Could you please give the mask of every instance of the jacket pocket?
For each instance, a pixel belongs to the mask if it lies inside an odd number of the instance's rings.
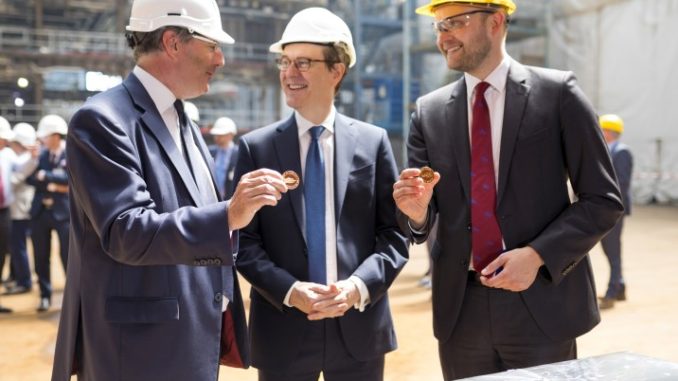
[[[158,323],[179,320],[179,309],[178,298],[172,297],[139,298],[125,297],[109,297],[106,302],[105,312],[106,320],[113,323],[129,324],[150,323]]]

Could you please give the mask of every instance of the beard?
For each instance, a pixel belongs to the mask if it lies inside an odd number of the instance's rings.
[[[449,69],[456,70],[462,72],[472,72],[482,64],[488,56],[491,50],[492,46],[491,40],[485,35],[483,31],[480,31],[461,47],[461,52],[458,51],[454,53],[461,53],[460,57],[455,59],[449,57],[445,51],[443,50],[446,60]]]

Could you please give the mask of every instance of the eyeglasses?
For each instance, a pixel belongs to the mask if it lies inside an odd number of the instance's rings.
[[[436,21],[432,23],[437,32],[441,33],[453,31],[461,29],[467,26],[470,22],[470,16],[477,13],[482,13],[491,14],[495,11],[483,10],[475,10],[453,16],[451,16],[439,21]]]
[[[289,67],[293,65],[297,70],[301,72],[305,72],[309,70],[313,62],[326,62],[337,63],[331,61],[314,59],[306,58],[299,58],[292,60],[286,57],[282,57],[275,60],[277,68],[281,71],[286,71]]]
[[[191,32],[191,37],[200,41],[204,42],[208,44],[211,50],[216,51],[221,50],[220,44],[218,42],[194,32],[192,34]]]

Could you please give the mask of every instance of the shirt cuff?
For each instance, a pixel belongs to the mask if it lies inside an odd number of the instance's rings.
[[[411,221],[412,220],[408,219],[408,226],[411,231],[414,235],[417,235],[422,236],[426,234],[426,231],[424,230],[415,229],[412,225]],[[428,223],[428,214],[427,212],[426,218],[423,225],[422,226],[423,229],[425,229]]]
[[[284,299],[283,304],[288,307],[294,307],[289,303],[291,295],[291,294],[296,285],[300,282],[299,281],[295,281],[290,288],[286,294]]]
[[[365,284],[361,279],[356,276],[351,276],[347,279],[352,282],[356,285],[360,295],[360,301],[354,305],[354,308],[362,312],[364,311],[366,307],[370,302],[369,292]]]

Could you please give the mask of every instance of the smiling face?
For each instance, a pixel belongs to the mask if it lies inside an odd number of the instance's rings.
[[[319,123],[329,114],[334,98],[336,86],[341,79],[345,70],[344,65],[339,63],[332,65],[332,69],[328,68],[325,62],[316,62],[324,60],[323,46],[309,43],[294,43],[284,46],[281,58],[285,58],[293,62],[297,59],[304,58],[314,60],[306,72],[299,71],[295,64],[291,64],[285,70],[281,70],[279,75],[280,83],[286,98],[287,105],[300,113],[305,118],[315,123]]]
[[[456,28],[437,32],[437,46],[445,58],[450,69],[466,72],[479,78],[483,78],[501,62],[502,52],[501,38],[504,31],[499,29],[504,18],[498,13],[473,12],[479,8],[465,5],[451,4],[437,8],[434,12],[436,22],[447,19],[452,21]]]

